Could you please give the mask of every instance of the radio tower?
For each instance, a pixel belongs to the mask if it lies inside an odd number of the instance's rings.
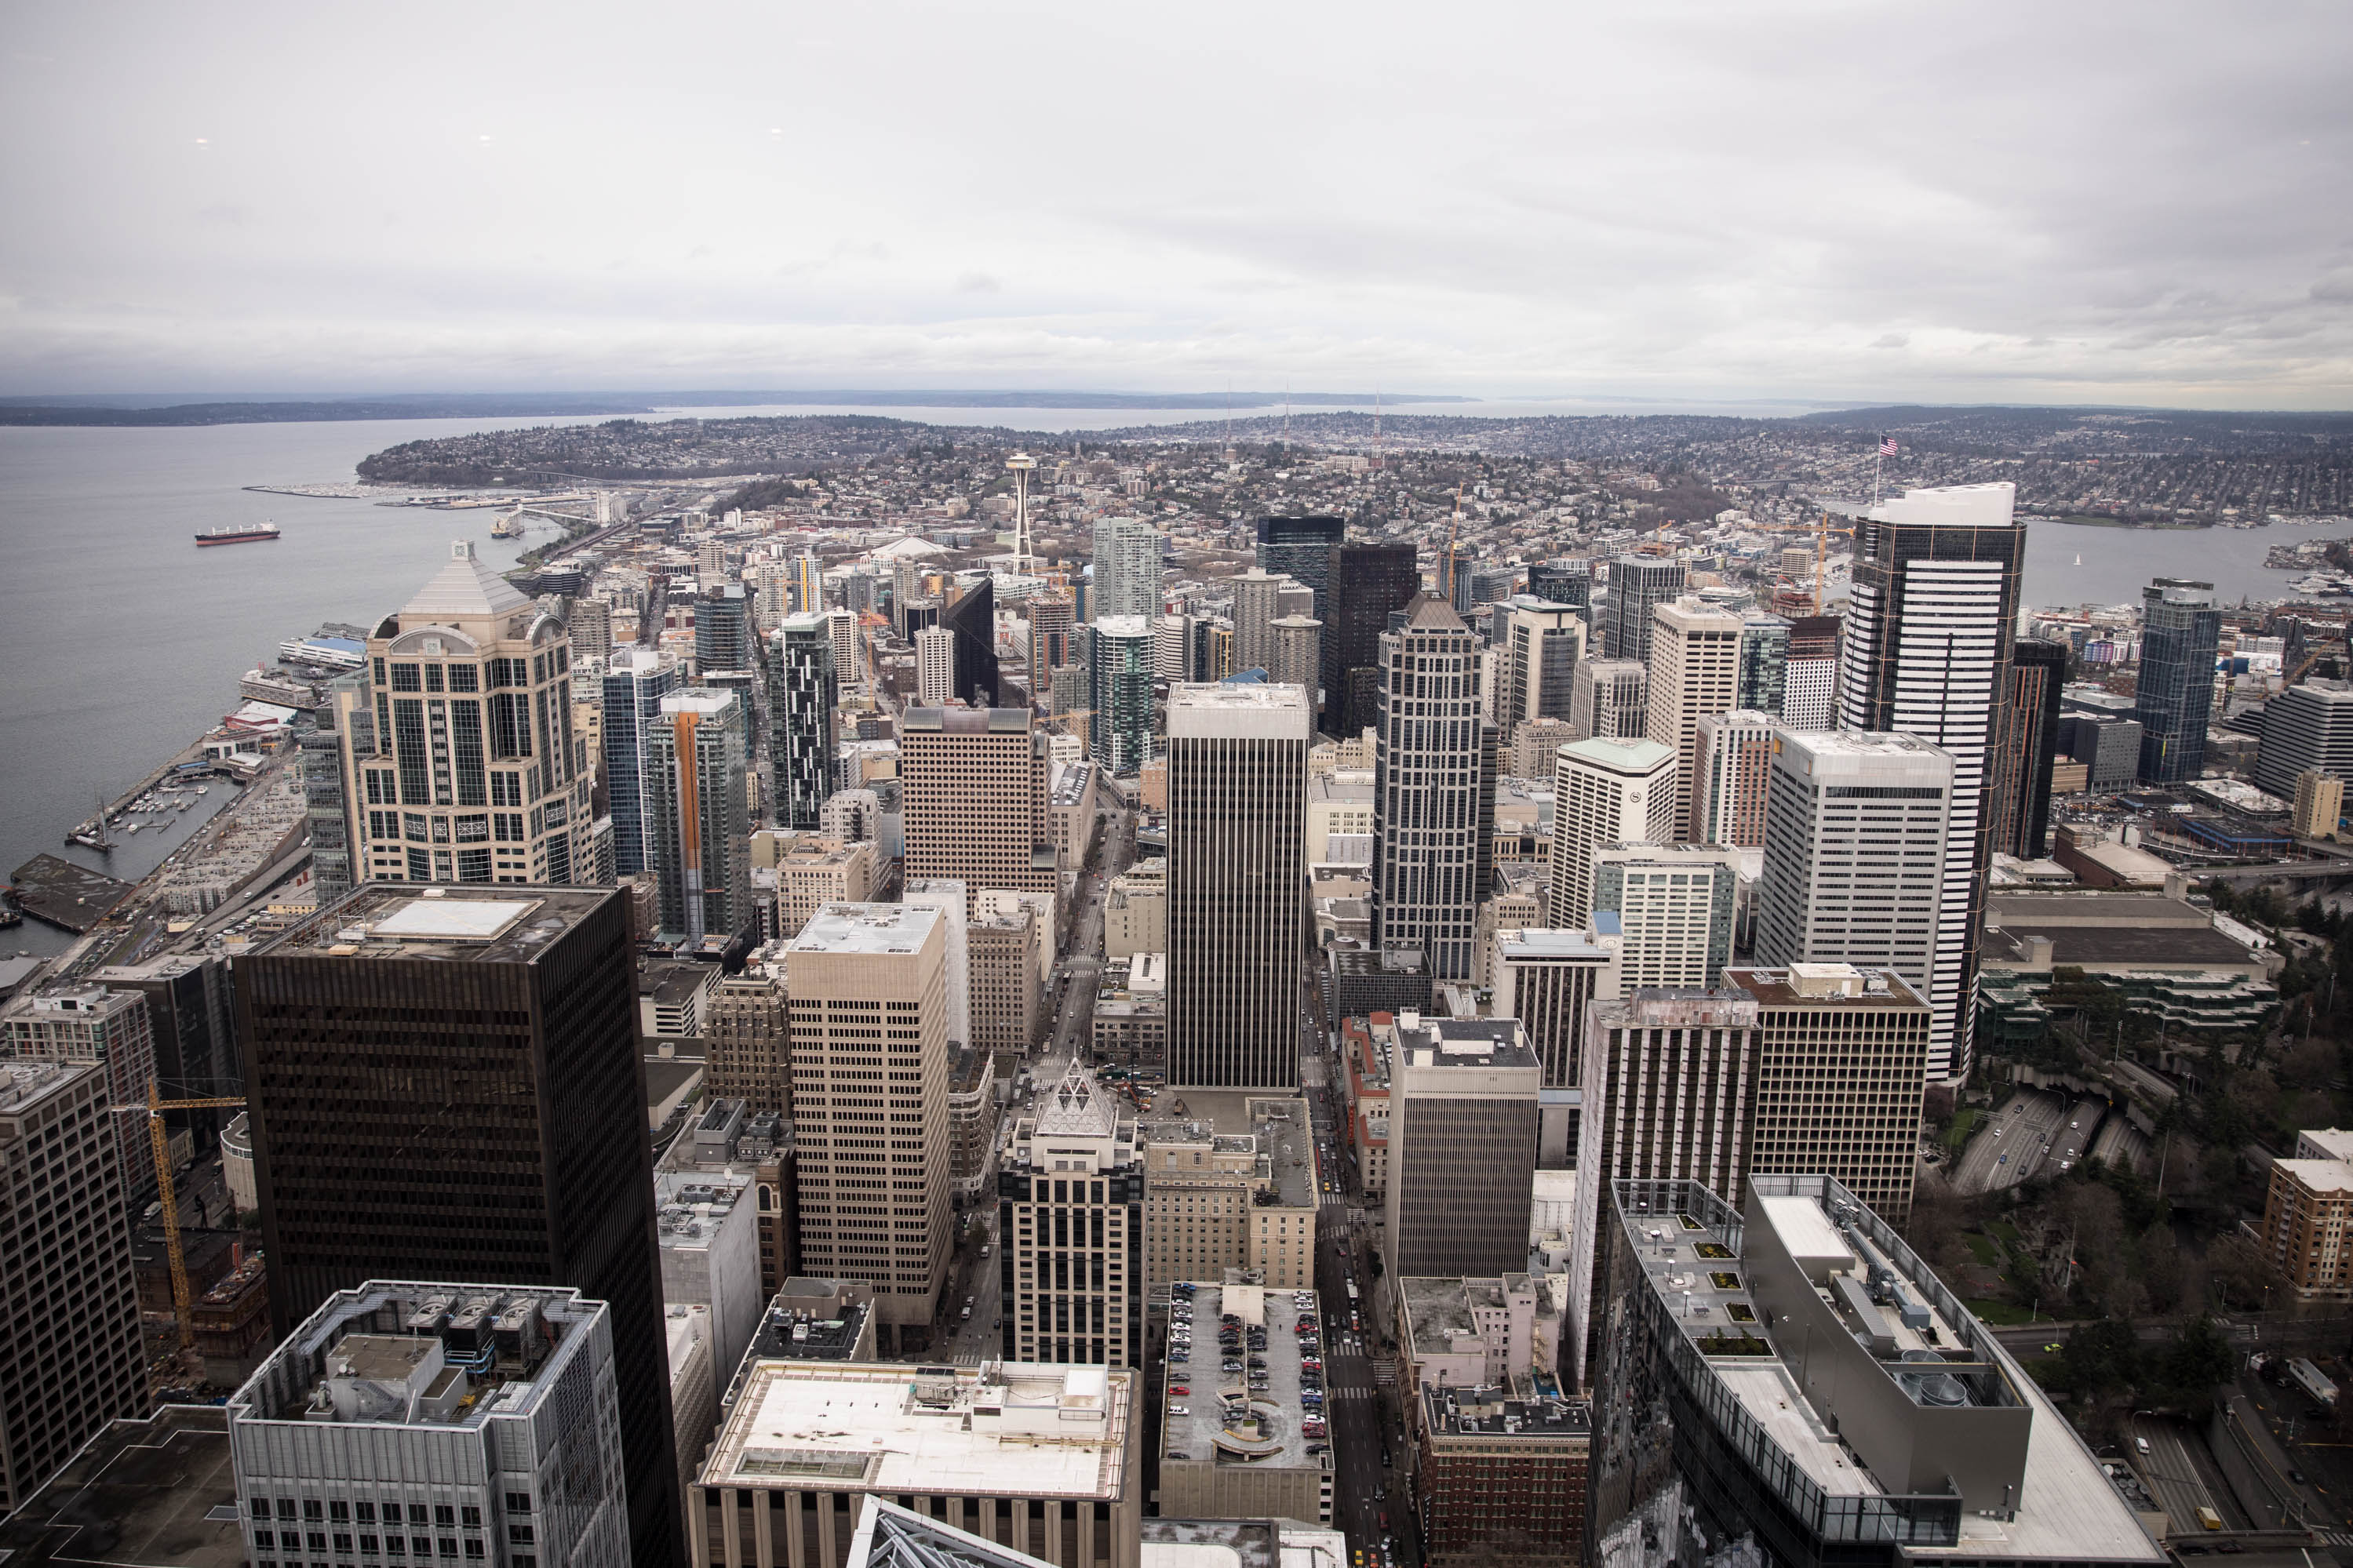
[[[1013,478],[1016,503],[1016,536],[1012,567],[1014,574],[1027,576],[1033,574],[1029,514],[1029,477],[1037,465],[1035,458],[1023,452],[1016,452],[1008,458],[1007,467]]]

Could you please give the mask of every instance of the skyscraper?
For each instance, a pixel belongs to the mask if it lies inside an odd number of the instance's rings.
[[[1314,597],[1310,614],[1320,623],[1316,676],[1312,685],[1328,690],[1337,686],[1337,649],[1335,620],[1336,555],[1345,537],[1345,521],[1338,517],[1261,517],[1257,523],[1256,566],[1264,572],[1292,579],[1308,587]]]
[[[918,703],[925,707],[944,707],[956,700],[955,672],[956,638],[947,627],[935,626],[916,633],[913,640],[916,654]]]
[[[1527,929],[1498,932],[1492,981],[1494,1016],[1519,1018],[1525,1040],[1538,1058],[1546,1088],[1577,1088],[1581,1082],[1582,1039],[1588,1003],[1619,995],[1620,936],[1583,931]]]
[[[1736,710],[1702,719],[1697,726],[1690,810],[1691,842],[1756,848],[1764,844],[1775,738],[1780,723],[1772,714],[1754,710]]]
[[[1295,616],[1280,617],[1271,624],[1273,661],[1269,667],[1269,679],[1276,683],[1297,685],[1306,691],[1313,705],[1319,698],[1323,637],[1323,624],[1312,616]]]
[[[1153,624],[1155,680],[1171,684],[1189,682],[1197,679],[1194,662],[1195,622],[1191,615],[1169,614]]]
[[[157,1073],[152,1016],[143,994],[69,979],[52,981],[14,997],[0,1014],[0,1063],[93,1064],[100,1068],[115,1109],[108,1121],[114,1140],[116,1169],[127,1196],[140,1199],[158,1187],[148,1115],[140,1109]]]
[[[1572,710],[1574,669],[1585,655],[1587,637],[1581,613],[1570,606],[1525,596],[1513,602],[1507,620],[1501,687],[1495,707],[1498,726],[1507,732],[1521,723],[1535,719],[1568,719]]]
[[[1273,658],[1272,622],[1280,616],[1279,593],[1284,579],[1254,569],[1231,579],[1236,669],[1271,669]]]
[[[2159,577],[2144,589],[2143,628],[2135,716],[2143,727],[2138,780],[2148,784],[2170,784],[2200,778],[2214,688],[2221,621],[2211,583]]]
[[[1622,555],[1610,561],[1608,602],[1608,634],[1601,653],[1607,658],[1648,664],[1654,626],[1652,613],[1657,605],[1672,600],[1685,589],[1688,572],[1681,560],[1665,557]]]
[[[563,625],[475,558],[470,542],[457,541],[449,562],[406,605],[380,623],[367,643],[375,710],[372,725],[345,727],[345,776],[352,780],[352,841],[354,877],[417,881],[570,883],[591,822],[592,776],[573,731],[568,636]]]
[[[1643,738],[1646,727],[1648,673],[1645,666],[1632,659],[1580,659],[1573,668],[1569,722],[1579,737],[1616,741]]]
[[[1786,729],[1813,731],[1831,729],[1835,724],[1839,649],[1842,620],[1837,616],[1799,617],[1791,622],[1788,650],[1784,668],[1782,699],[1779,713]]]
[[[125,1188],[111,1107],[117,1101],[103,1068],[91,1062],[0,1064],[0,1172],[15,1189],[0,1235],[0,1296],[14,1323],[0,1338],[0,1518],[15,1510],[111,1420],[144,1416],[150,1405],[132,1249],[131,1214],[138,1194]]]
[[[903,904],[832,904],[819,910],[786,947],[802,1268],[810,1275],[871,1281],[879,1321],[922,1344],[932,1323],[951,1250],[945,1009],[945,923],[938,910]]]
[[[974,708],[991,708],[997,705],[1000,676],[995,644],[994,582],[984,574],[983,579],[941,610],[937,624],[955,636],[954,664],[955,695]]]
[[[2265,703],[2254,780],[2261,788],[2283,799],[2294,799],[2297,777],[2309,768],[2353,778],[2353,686],[2342,681],[2309,679],[2289,687]]]
[[[644,826],[649,808],[644,757],[646,737],[657,721],[661,700],[679,686],[676,664],[649,647],[628,647],[614,652],[602,682],[601,746],[603,751],[617,875],[629,876],[649,869],[651,863],[645,851]]]
[[[1152,698],[1155,678],[1152,623],[1140,616],[1099,618],[1089,628],[1092,752],[1094,760],[1117,777],[1135,777],[1151,758]]]
[[[1756,956],[1760,966],[1782,968],[1799,963],[1846,963],[1894,971],[1926,995],[1938,975],[1949,973],[1940,901],[1945,889],[1955,762],[1949,754],[1916,736],[1900,733],[1785,732],[1775,760],[1763,871],[1757,891]]]
[[[1048,820],[1048,756],[1044,734],[1034,731],[1031,713],[1023,709],[913,709],[902,714],[900,724],[900,777],[902,790],[903,874],[908,881],[946,878],[963,885],[968,912],[980,889],[987,888],[1052,892],[1060,887],[1057,860]]]
[[[1383,1262],[1389,1278],[1485,1276],[1525,1270],[1527,1257],[1527,1214],[1519,1195],[1532,1189],[1543,1070],[1513,1018],[1444,1019],[1399,1016],[1391,1063]]]
[[[1907,1222],[1912,1204],[1931,1022],[1926,1001],[1895,971],[1831,963],[1727,970],[1725,984],[1755,996],[1758,1010],[1758,1073],[1751,1119],[1748,1168],[1758,1172],[1829,1173],[1896,1225]]]
[[[839,668],[833,624],[822,614],[802,614],[782,618],[768,640],[768,742],[772,766],[774,817],[777,827],[812,832],[819,826],[823,804],[833,789]]]
[[[1408,607],[1404,626],[1381,639],[1384,698],[1376,759],[1377,842],[1374,859],[1377,934],[1381,947],[1420,949],[1431,975],[1450,979],[1472,977],[1477,906],[1486,890],[1478,879],[1482,861],[1481,784],[1486,769],[1487,725],[1479,713],[1477,639],[1452,608],[1431,595],[1420,595]]]
[[[1352,738],[1378,722],[1381,686],[1380,638],[1387,633],[1390,614],[1406,606],[1419,590],[1415,547],[1409,543],[1342,544],[1335,557],[1332,613],[1324,617],[1331,632],[1335,669],[1329,680],[1327,733]]]
[[[1165,539],[1161,533],[1145,521],[1132,518],[1113,518],[1097,522],[1093,534],[1093,577],[1090,619],[1133,616],[1154,619],[1162,612],[1161,585]]]
[[[1136,1366],[1143,1361],[1145,1267],[1144,1216],[1145,1178],[1135,1119],[1122,1114],[1123,1100],[1105,1090],[1074,1057],[1055,1083],[1042,1087],[1015,1125],[997,1185],[1001,1247],[997,1283],[1002,1310],[1001,1354],[1008,1361]]]
[[[2029,859],[2042,858],[2049,851],[2049,805],[2062,720],[2062,693],[2070,650],[2063,645],[2031,639],[2018,642],[2012,651],[2010,700],[2006,708],[2007,724],[1994,761],[1989,792],[1993,816],[1993,851]]]
[[[1648,739],[1625,742],[1588,739],[1561,746],[1556,763],[1554,826],[1549,850],[1547,911],[1549,926],[1561,929],[1585,929],[1595,913],[1593,857],[1604,846],[1628,842],[1666,843],[1672,840],[1678,791],[1674,752]]]
[[[1297,1086],[1303,944],[1306,753],[1313,736],[1312,713],[1301,689],[1277,685],[1213,684],[1173,687],[1168,701],[1168,1083],[1180,1086],[1292,1089]]]
[[[750,821],[747,782],[750,751],[747,704],[739,693],[696,686],[664,697],[646,750],[651,805],[647,837],[658,879],[660,931],[698,946],[707,937],[731,939],[752,929],[755,920],[750,865]]]
[[[380,1277],[572,1286],[609,1304],[634,1563],[678,1563],[681,1528],[637,1005],[623,895],[612,889],[370,885],[239,960],[236,1003],[276,1331],[282,1337],[336,1292]]]
[[[1049,690],[1051,671],[1067,664],[1078,654],[1074,643],[1075,612],[1071,600],[1051,590],[1031,597],[1028,602],[1029,680],[1034,699],[1042,702]]]
[[[1838,700],[1841,729],[1861,732],[1903,731],[1926,740],[1951,755],[1953,772],[1936,973],[1927,994],[1938,1018],[1931,1052],[1931,1074],[1937,1079],[1965,1075],[1969,1061],[1977,958],[1993,835],[1984,796],[1991,745],[2003,730],[2026,535],[2013,516],[2014,485],[2008,482],[1908,491],[1857,521],[1852,587],[1842,642]]]
[[[1792,625],[1781,616],[1753,610],[1742,616],[1736,707],[1778,714],[1782,705]]]
[[[1645,736],[1676,749],[1678,778],[1688,781],[1694,777],[1698,721],[1737,707],[1743,623],[1740,616],[1688,599],[1661,603],[1653,612]],[[1678,805],[1672,841],[1686,841],[1695,837],[1688,795]]]
[[[1564,558],[1533,563],[1527,569],[1529,595],[1544,602],[1567,605],[1577,610],[1581,616],[1589,616],[1592,587],[1590,562],[1580,558]]]
[[[1714,986],[1732,955],[1734,915],[1738,879],[1737,857],[1731,848],[1692,845],[1619,844],[1596,849],[1593,859],[1595,920],[1615,912],[1621,939],[1618,966],[1621,991],[1648,987],[1704,988]]]
[[[474,1281],[374,1281],[333,1294],[270,1353],[226,1408],[247,1563],[301,1562],[306,1537],[371,1562],[428,1559],[437,1545],[479,1568],[535,1568],[536,1563],[617,1563],[631,1559],[629,1500],[641,1485],[617,1437],[626,1410],[617,1367],[617,1329],[607,1306],[572,1288],[518,1289]]]
[[[706,589],[695,601],[695,663],[698,681],[717,672],[752,671],[757,661],[750,596],[742,584],[728,584]]]
[[[1571,1230],[1569,1324],[1560,1360],[1570,1377],[1582,1379],[1588,1327],[1594,1321],[1608,1191],[1618,1180],[1693,1180],[1733,1201],[1740,1195],[1749,1169],[1750,1116],[1759,1072],[1757,1003],[1746,993],[1728,988],[1715,991],[1639,990],[1594,1003],[1588,1014],[1583,1047],[1577,1191]]]

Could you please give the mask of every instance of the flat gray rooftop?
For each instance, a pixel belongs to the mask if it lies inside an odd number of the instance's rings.
[[[98,1433],[60,1471],[0,1523],[0,1561],[14,1568],[45,1564],[153,1568],[241,1568],[246,1560],[225,1409],[217,1406],[169,1405],[147,1420],[117,1420]]]
[[[610,889],[465,884],[427,884],[370,883],[257,950],[261,954],[343,958],[531,963],[617,893]]]

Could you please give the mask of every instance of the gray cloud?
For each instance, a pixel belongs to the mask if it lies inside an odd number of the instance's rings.
[[[564,14],[433,3],[354,13],[277,0],[213,11],[37,4],[16,10],[0,78],[0,390],[776,384],[1299,385],[1657,395],[2055,398],[2300,406],[2353,405],[2353,121],[2340,102],[2353,37],[2333,7],[1878,3],[1381,5],[1353,13],[1210,0],[1178,10],[1046,1],[1014,14],[939,4],[797,9],[735,0],[684,10],[583,0]]]

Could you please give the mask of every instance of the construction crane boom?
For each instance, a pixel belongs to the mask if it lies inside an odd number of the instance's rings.
[[[244,1108],[247,1100],[241,1096],[204,1097],[166,1100],[161,1099],[157,1084],[151,1077],[146,1104],[111,1107],[117,1112],[146,1111],[162,1215],[164,1226],[180,1350],[184,1352],[193,1347],[192,1298],[185,1266],[167,1134],[163,1114],[166,1110]]]

